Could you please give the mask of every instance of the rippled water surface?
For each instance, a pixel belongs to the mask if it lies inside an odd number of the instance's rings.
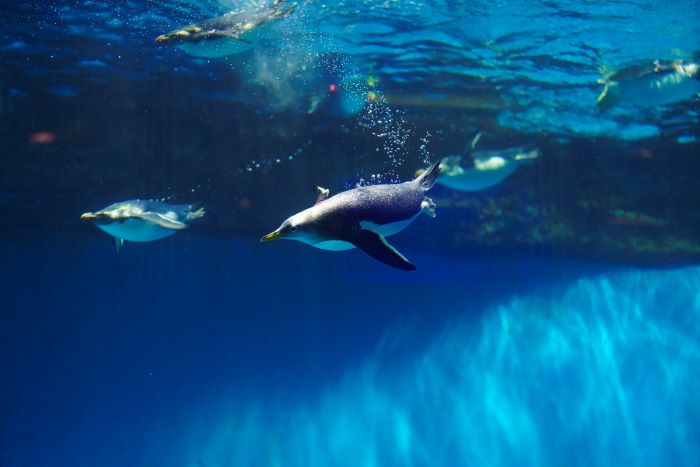
[[[428,100],[441,95],[466,97],[463,106],[499,108],[493,117],[500,126],[526,132],[548,132],[570,135],[611,136],[632,139],[659,135],[662,130],[682,132],[697,123],[697,104],[670,114],[664,110],[652,112],[654,119],[631,109],[610,115],[599,115],[593,104],[600,90],[601,67],[614,71],[639,61],[691,59],[700,46],[700,8],[696,1],[663,2],[642,0],[609,2],[473,2],[354,1],[302,3],[289,20],[279,25],[266,46],[282,55],[287,63],[310,63],[324,53],[346,54],[354,59],[353,68],[382,76],[384,92],[419,94]],[[108,79],[152,80],[161,73],[192,77],[189,91],[194,96],[230,72],[228,63],[196,58],[153,46],[154,37],[175,27],[227,12],[230,4],[224,1],[192,2],[20,2],[4,8],[7,26],[1,34],[6,65],[17,71],[14,84],[20,88],[28,79],[45,81],[51,92],[70,95],[93,82]],[[246,100],[224,82],[216,91],[233,99]],[[254,7],[252,2],[235,4]]]

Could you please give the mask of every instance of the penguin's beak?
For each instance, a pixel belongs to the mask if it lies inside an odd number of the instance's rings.
[[[97,217],[94,213],[88,212],[89,213],[85,213],[80,216],[81,219],[90,220],[97,218]]]
[[[274,240],[280,238],[283,234],[279,231],[275,231],[271,233],[266,235],[261,238],[261,242],[266,242]]]
[[[161,43],[166,42],[168,41],[168,37],[165,35],[159,35],[155,40],[156,43]]]

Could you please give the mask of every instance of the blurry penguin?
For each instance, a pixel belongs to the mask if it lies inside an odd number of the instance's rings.
[[[623,105],[642,107],[651,107],[671,104],[687,100],[700,92],[700,66],[696,63],[685,63],[677,61],[663,63],[657,60],[650,64],[646,63],[641,65],[632,66],[615,73],[606,72],[603,68],[604,78],[599,82],[605,86],[596,102],[600,110],[606,110],[612,106]]]
[[[474,151],[482,133],[478,133],[466,150],[463,156],[449,156],[442,159],[440,163],[440,175],[436,183],[458,191],[469,192],[481,191],[497,185],[523,165],[528,164],[540,157],[540,148],[529,148],[517,147],[494,150]],[[415,172],[419,175],[424,171],[422,169]]]
[[[285,0],[275,0],[271,5],[252,11],[233,11],[222,16],[184,27],[156,37],[156,43],[173,45],[192,55],[209,58],[216,58],[241,53],[253,48],[258,44],[268,26],[275,20],[289,17],[296,7],[296,3],[284,8]]]
[[[196,204],[172,205],[153,200],[131,200],[113,204],[95,212],[88,212],[81,215],[81,219],[92,221],[96,226],[114,237],[114,244],[117,251],[121,249],[125,240],[135,242],[148,242],[162,239],[188,227],[191,222],[204,216],[206,211]]]

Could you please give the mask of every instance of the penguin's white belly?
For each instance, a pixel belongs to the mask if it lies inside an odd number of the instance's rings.
[[[96,225],[102,230],[115,237],[134,242],[147,242],[161,239],[173,235],[176,231],[163,228],[150,222],[139,219],[128,219],[121,223],[114,223],[102,225]]]
[[[454,176],[442,176],[438,178],[438,183],[458,191],[465,191],[470,192],[483,190],[494,186],[498,184],[515,171],[517,167],[517,163],[512,162],[499,169],[491,170],[481,170],[471,169],[465,170],[462,174]]]
[[[420,214],[420,210],[416,215],[409,219],[393,223],[381,225],[368,221],[360,221],[360,228],[374,232],[384,237],[387,237],[403,230],[410,225]],[[356,248],[354,244],[341,240],[327,240],[314,243],[309,243],[311,246],[328,251],[342,251]]]
[[[648,107],[652,106],[673,104],[690,98],[698,92],[700,92],[700,82],[693,77],[678,73],[674,73],[658,78],[650,78],[646,77],[628,82],[622,82],[617,85],[621,103]]]
[[[261,26],[241,37],[246,40],[240,40],[229,38],[220,38],[201,41],[197,43],[183,43],[177,46],[177,47],[191,55],[207,58],[218,58],[241,53],[249,50],[255,47],[259,43]]]
[[[341,240],[330,240],[326,241],[322,241],[311,245],[317,248],[330,251],[342,251],[351,249],[356,247],[352,244]]]

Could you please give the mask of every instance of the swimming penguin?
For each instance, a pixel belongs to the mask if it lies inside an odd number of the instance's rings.
[[[125,240],[136,242],[147,242],[162,239],[186,228],[190,222],[205,215],[205,210],[196,204],[172,205],[152,200],[132,200],[113,204],[101,210],[82,214],[81,219],[91,220],[101,229],[114,237],[115,248],[119,251]]]
[[[270,241],[279,238],[299,241],[321,249],[336,251],[359,248],[374,258],[390,266],[404,270],[414,270],[415,266],[384,239],[403,230],[422,213],[435,217],[435,203],[424,194],[434,185],[439,173],[439,162],[435,164],[414,180],[398,184],[383,184],[358,187],[327,198],[328,193],[319,189],[319,198],[315,205],[290,217],[282,223],[279,228],[262,238],[262,242]]]
[[[540,156],[539,148],[525,149],[521,147],[507,148],[496,150],[472,151],[481,136],[480,132],[474,139],[464,156],[449,156],[442,159],[440,163],[440,176],[436,183],[458,191],[473,192],[488,189],[500,183],[506,178],[517,170],[520,166],[531,162]],[[420,169],[416,174],[420,174],[424,171]]]
[[[273,20],[286,18],[296,9],[296,4],[283,8],[284,0],[275,0],[272,4],[254,11],[232,11],[222,16],[187,26],[157,37],[156,42],[160,44],[172,44],[192,55],[210,58],[222,57],[243,52],[256,46],[260,39],[263,31]]]
[[[595,102],[602,111],[616,105],[629,105],[641,107],[651,107],[670,104],[685,100],[700,92],[700,80],[699,65],[695,63],[684,63],[680,61],[665,63],[656,61],[649,65],[633,66],[616,73],[608,73],[601,82],[605,87]]]

